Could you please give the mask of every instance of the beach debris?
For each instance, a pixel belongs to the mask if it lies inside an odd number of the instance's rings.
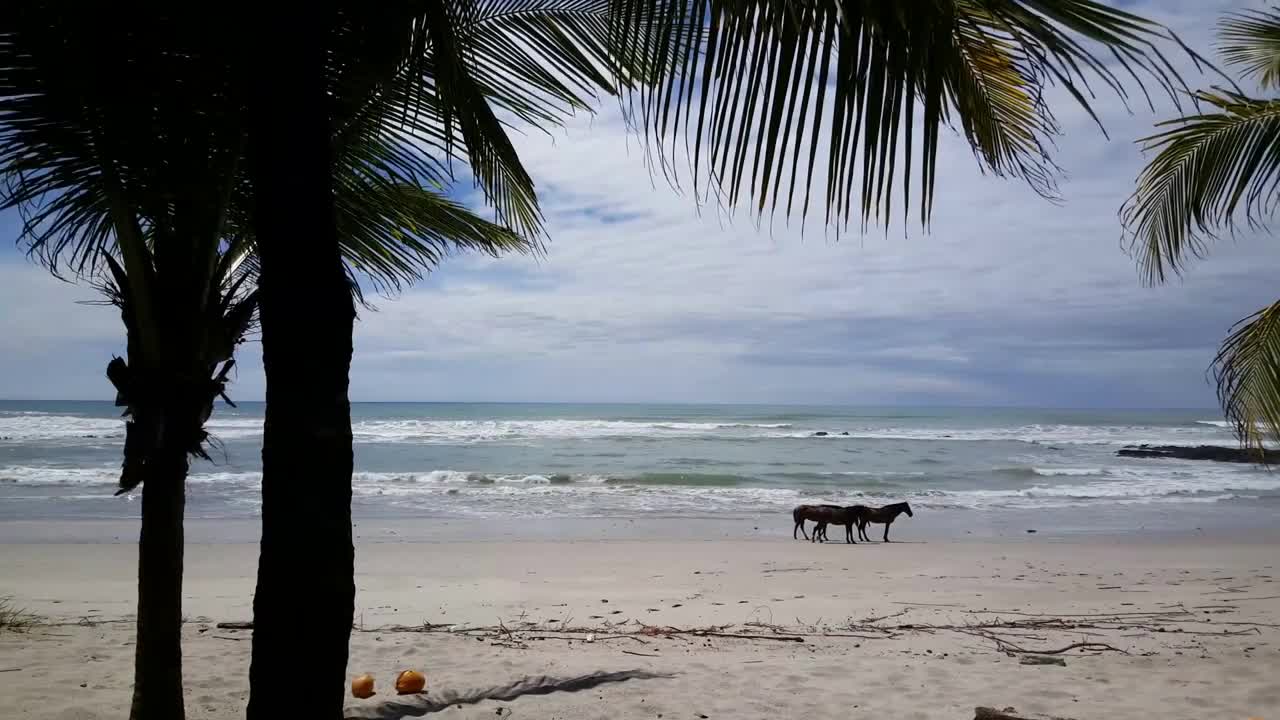
[[[1038,531],[1035,529],[1028,529],[1027,528],[1026,533],[1031,534],[1036,534]]]
[[[996,651],[1012,657],[1068,655],[1084,657],[1107,653],[1152,655],[1154,650],[1128,640],[1116,645],[1106,643],[1121,638],[1146,638],[1178,636],[1217,639],[1260,635],[1280,624],[1219,619],[1212,623],[1202,612],[1204,607],[1189,608],[1179,605],[1148,610],[1060,615],[1005,609],[965,609],[955,604],[914,602],[896,612],[827,623],[802,623],[789,626],[757,621],[685,628],[647,624],[637,619],[577,625],[569,619],[552,624],[521,619],[509,626],[500,622],[497,626],[390,625],[373,628],[357,627],[356,632],[392,633],[399,632],[432,633],[451,632],[483,642],[521,649],[536,641],[581,641],[592,635],[596,644],[620,640],[645,645],[657,640],[697,640],[700,644],[717,637],[766,642],[831,643],[846,641],[890,641],[904,636],[952,634],[981,638]],[[944,612],[963,616],[946,622],[928,622],[918,614]]]
[[[422,693],[425,689],[426,685],[426,680],[425,675],[415,670],[405,670],[398,675],[395,683],[395,687],[398,694],[402,695]]]
[[[593,633],[586,635],[585,641],[589,643],[591,643],[595,642],[595,637],[596,637],[594,633]]]
[[[229,630],[252,630],[254,626],[253,622],[223,622],[217,623],[215,627],[218,629]]]
[[[1042,715],[1037,713],[1021,713],[1012,707],[1006,707],[1002,710],[988,707],[976,707],[974,720],[1072,720],[1064,717]]]
[[[1042,666],[1049,665],[1066,666],[1065,658],[1053,656],[1031,655],[1022,655],[1018,664],[1025,665]]]
[[[361,699],[369,698],[375,694],[375,678],[371,675],[367,673],[356,677],[352,680],[351,687],[351,693],[353,697]]]
[[[343,714],[344,720],[397,720],[440,712],[454,705],[460,709],[465,705],[473,705],[486,701],[508,702],[525,695],[545,695],[553,693],[572,693],[592,690],[606,684],[653,679],[668,679],[674,676],[639,670],[626,670],[609,672],[596,672],[572,677],[526,676],[505,685],[459,692],[447,689],[427,694],[420,694],[346,706]]]

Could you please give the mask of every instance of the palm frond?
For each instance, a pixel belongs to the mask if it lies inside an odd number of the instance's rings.
[[[507,133],[512,124],[546,131],[565,122],[577,112],[593,112],[600,98],[657,78],[665,58],[652,38],[647,44],[655,51],[621,58],[610,41],[611,0],[436,0],[417,4],[375,4],[344,7],[336,36],[337,51],[331,53],[338,146],[350,146],[374,133],[386,138],[397,136],[403,165],[416,164],[415,174],[432,179],[432,188],[452,181],[451,163],[465,161],[486,202],[495,209],[497,222],[531,238],[542,234],[542,220],[532,182]],[[643,17],[634,24],[639,34],[653,37]]]
[[[1280,301],[1237,323],[1222,346],[1213,366],[1220,402],[1240,441],[1245,447],[1261,450],[1267,441],[1280,441]]]
[[[1158,152],[1139,176],[1137,188],[1121,211],[1131,247],[1148,282],[1162,283],[1170,273],[1178,274],[1188,258],[1202,256],[1206,240],[1222,230],[1231,230],[1238,210],[1251,225],[1261,223],[1280,198],[1280,101],[1252,99],[1238,94],[1223,91],[1197,93],[1199,100],[1219,111],[1177,118],[1156,126],[1168,129],[1141,141],[1145,150]]]
[[[665,166],[683,158],[695,173],[695,195],[713,186],[731,206],[750,197],[757,212],[778,211],[781,197],[786,196],[785,214],[806,217],[815,191],[824,199],[829,223],[888,221],[896,191],[910,205],[914,186],[922,223],[927,224],[932,203],[939,129],[957,119],[984,169],[1022,178],[1043,194],[1052,194],[1054,170],[1045,150],[1058,128],[1043,96],[1050,84],[1064,87],[1095,120],[1093,82],[1102,84],[1127,103],[1131,93],[1160,89],[1176,104],[1182,83],[1160,46],[1182,47],[1164,26],[1090,0],[914,0],[907,2],[816,0],[713,0],[691,4],[668,0],[613,0],[611,39],[623,60],[651,52],[648,36],[630,23],[644,17],[660,48],[675,48],[659,83],[638,86],[628,119],[655,137]]]
[[[536,252],[539,247],[536,241],[511,229],[483,219],[464,206],[418,186],[356,169],[336,178],[335,204],[341,249],[346,263],[351,271],[368,277],[380,291],[396,291],[420,277],[422,271],[437,266],[448,253],[461,250],[479,251],[495,256],[507,252]]]
[[[1254,78],[1264,88],[1280,87],[1280,13],[1273,9],[1268,11],[1256,10],[1227,14],[1219,24],[1219,51],[1227,65],[1238,68],[1244,76]]]

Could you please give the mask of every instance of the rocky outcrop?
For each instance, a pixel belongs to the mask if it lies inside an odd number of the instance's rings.
[[[1155,446],[1143,444],[1136,446],[1127,446],[1117,451],[1117,455],[1123,457],[1204,460],[1220,462],[1280,464],[1280,450],[1259,450],[1207,445],[1193,446]]]

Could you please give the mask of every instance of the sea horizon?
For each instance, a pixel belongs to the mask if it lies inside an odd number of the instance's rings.
[[[1073,411],[1080,410],[1119,411],[1203,411],[1221,414],[1221,408],[1215,405],[1192,406],[1143,406],[1003,404],[908,403],[889,404],[758,402],[709,401],[680,401],[658,402],[623,401],[517,400],[508,401],[486,400],[350,400],[351,405],[538,405],[558,406],[567,405],[592,406],[751,407],[823,408],[859,410],[882,409],[1013,410]],[[116,407],[111,399],[8,398],[0,396],[0,404],[74,403],[81,404],[104,404]],[[235,405],[266,405],[266,400],[244,400],[233,398]],[[222,408],[231,407],[219,400],[215,405],[214,416]]]

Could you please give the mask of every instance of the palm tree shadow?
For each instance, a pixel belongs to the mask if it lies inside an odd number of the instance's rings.
[[[560,692],[576,692],[592,689],[605,684],[635,680],[673,678],[672,674],[661,674],[638,670],[598,672],[568,678],[541,676],[525,677],[506,685],[465,692],[446,691],[428,696],[424,694],[393,698],[371,705],[345,708],[344,720],[397,720],[408,717],[418,717],[441,711],[451,706],[473,704],[486,700],[510,701],[525,695],[542,695]]]

